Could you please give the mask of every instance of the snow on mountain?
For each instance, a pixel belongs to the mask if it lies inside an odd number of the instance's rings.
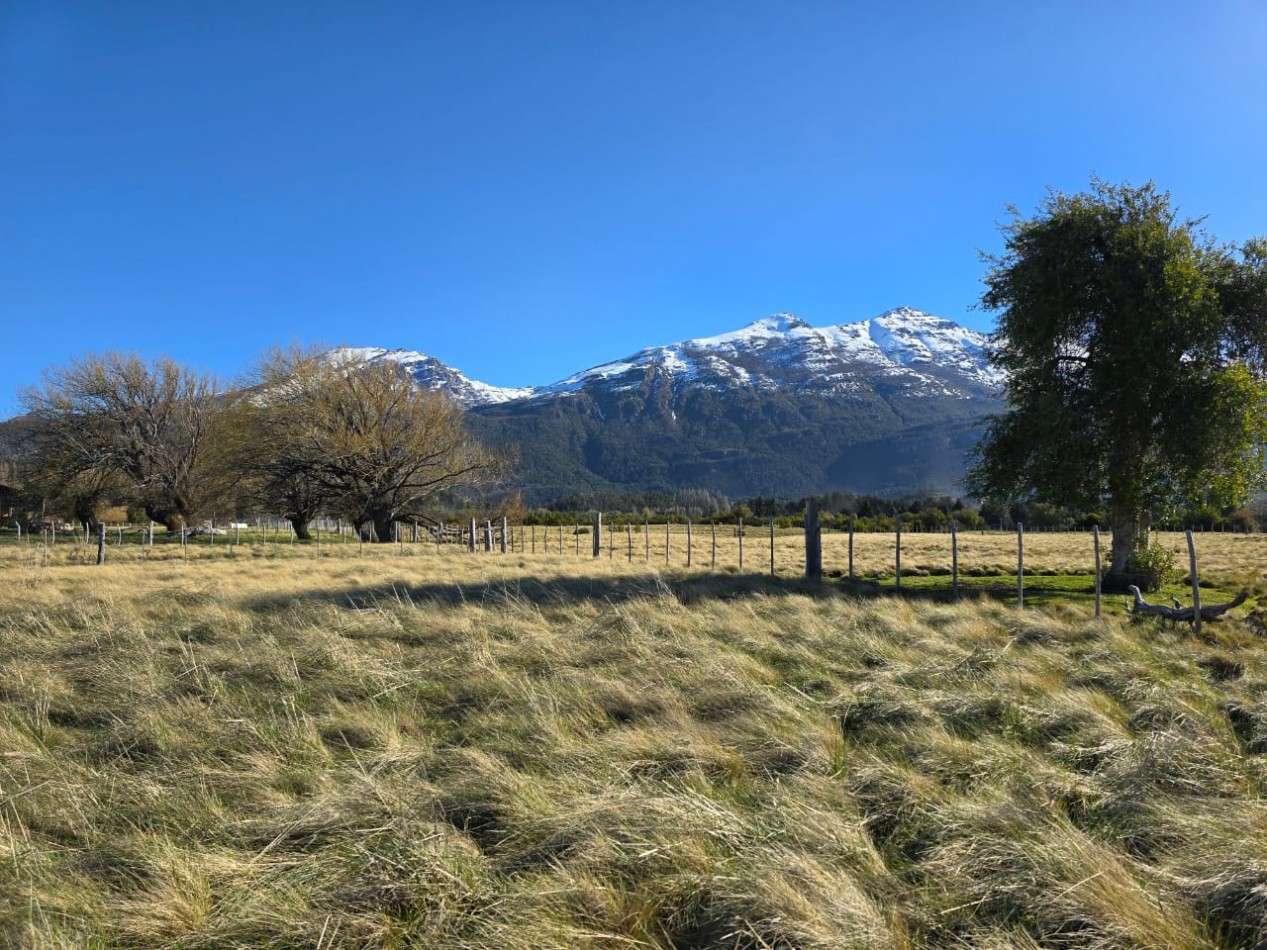
[[[429,390],[444,392],[466,408],[500,403],[533,395],[535,390],[530,387],[515,388],[499,387],[466,377],[461,371],[448,366],[437,359],[421,352],[401,349],[390,350],[374,347],[343,347],[330,352],[326,357],[337,363],[352,362],[371,363],[384,360],[398,363],[404,367],[421,387]]]
[[[772,314],[732,332],[645,349],[624,358],[595,366],[548,385],[536,387],[498,387],[469,378],[431,356],[415,351],[352,346],[332,352],[332,358],[351,361],[391,360],[405,366],[422,387],[446,393],[468,408],[524,399],[566,395],[597,384],[616,391],[636,389],[657,375],[677,386],[694,385],[720,390],[732,385],[767,391],[786,389],[855,393],[863,380],[881,380],[912,395],[968,398],[983,390],[996,390],[1004,376],[985,359],[986,336],[952,322],[911,308],[897,308],[868,320],[818,328],[789,313]]]
[[[866,321],[816,328],[790,313],[773,314],[736,331],[643,350],[631,356],[588,369],[533,392],[536,397],[573,392],[597,382],[623,390],[639,386],[649,372],[660,372],[677,382],[718,388],[734,384],[769,390],[791,386],[851,392],[860,376],[887,378],[890,382],[905,384],[917,394],[968,397],[971,389],[994,389],[1003,377],[985,358],[986,336],[949,321],[911,308],[898,308]]]

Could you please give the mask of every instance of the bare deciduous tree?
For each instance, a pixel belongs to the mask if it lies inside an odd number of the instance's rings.
[[[165,357],[147,363],[135,354],[89,355],[66,366],[45,371],[43,384],[23,392],[21,400],[34,417],[37,431],[30,463],[33,481],[55,488],[59,486],[73,494],[115,486],[127,497],[143,505],[149,517],[172,530],[189,521],[210,499],[220,485],[210,447],[218,408],[213,381]]]
[[[421,390],[402,368],[392,363],[342,363],[314,353],[294,349],[268,354],[256,375],[257,385],[237,401],[238,433],[251,443],[249,468],[265,500],[280,507],[303,537],[309,519],[325,506],[334,507],[359,526],[372,525],[378,541],[391,541],[393,522],[417,511],[438,492],[461,486],[476,486],[488,480],[498,467],[499,457],[469,437],[462,408],[440,394]]]

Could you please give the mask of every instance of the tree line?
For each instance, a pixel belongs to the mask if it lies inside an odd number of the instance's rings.
[[[44,372],[42,383],[20,394],[26,412],[12,438],[13,470],[29,511],[72,518],[91,528],[108,506],[129,505],[172,532],[206,519],[214,512],[239,514],[259,509],[287,518],[300,539],[308,538],[311,521],[322,514],[344,518],[371,540],[391,541],[394,521],[419,519],[440,494],[486,487],[502,472],[504,459],[468,435],[462,408],[442,395],[421,389],[397,363],[343,361],[317,350],[276,349],[260,358],[252,371],[229,388],[167,357],[147,361],[135,354],[90,355]]]

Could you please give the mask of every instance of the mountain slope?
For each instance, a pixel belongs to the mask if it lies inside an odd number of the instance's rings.
[[[952,488],[962,474],[964,455],[975,441],[978,420],[998,406],[997,387],[1002,378],[984,357],[985,337],[951,322],[907,308],[858,323],[818,329],[787,313],[764,318],[732,333],[657,347],[581,372],[523,397],[473,407],[470,424],[481,437],[496,444],[518,445],[521,459],[517,484],[534,503],[576,491],[603,489],[644,490],[704,486],[735,495],[801,495],[835,489],[881,492]]]
[[[422,388],[445,393],[466,408],[498,403],[533,395],[537,391],[531,388],[514,388],[498,387],[468,378],[461,372],[426,354],[417,351],[401,349],[390,350],[374,347],[342,347],[330,352],[326,357],[339,362],[357,362],[372,363],[382,361],[396,362],[406,369]]]

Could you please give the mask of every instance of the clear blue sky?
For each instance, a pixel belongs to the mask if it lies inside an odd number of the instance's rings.
[[[5,0],[0,5],[0,416],[16,410],[14,387],[37,381],[40,369],[94,349],[163,353],[228,376],[270,344],[292,340],[417,348],[494,385],[534,385],[656,343],[723,332],[782,309],[818,325],[853,321],[905,304],[988,330],[989,316],[971,309],[980,292],[979,249],[995,249],[1008,202],[1032,212],[1048,187],[1081,190],[1093,172],[1110,181],[1156,182],[1225,241],[1267,232],[1267,5],[1258,0],[1063,2],[656,2],[168,2]]]

